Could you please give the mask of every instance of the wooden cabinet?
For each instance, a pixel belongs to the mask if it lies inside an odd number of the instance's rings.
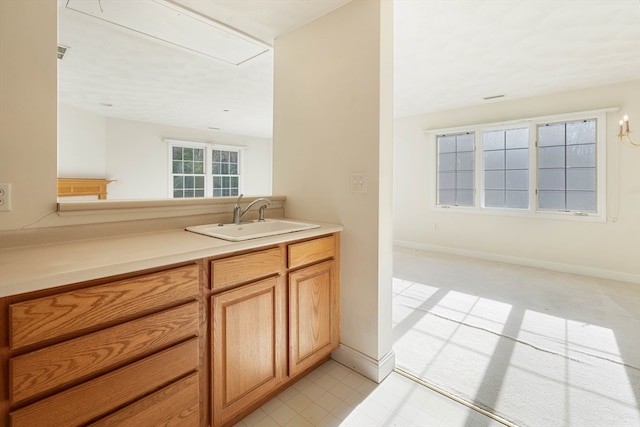
[[[173,425],[197,426],[200,419],[199,377],[200,355],[199,330],[200,326],[199,307],[200,271],[199,264],[185,266],[98,285],[72,285],[73,290],[47,294],[38,298],[12,297],[2,300],[2,318],[11,325],[2,340],[3,371],[8,377],[7,399],[2,406],[7,409],[10,427],[33,426],[76,426],[94,423],[98,425],[120,425],[123,418],[137,419],[152,411],[160,424],[170,420]]]

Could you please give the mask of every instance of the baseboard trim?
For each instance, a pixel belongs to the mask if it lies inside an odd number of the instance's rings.
[[[395,368],[395,354],[392,349],[379,360],[377,360],[341,343],[337,349],[333,351],[331,357],[338,362],[372,380],[377,383],[381,383]]]
[[[640,274],[627,273],[601,269],[583,266],[559,263],[548,261],[504,255],[464,249],[399,240],[395,240],[393,245],[410,249],[430,251],[500,262],[538,268],[572,274],[588,276],[597,278],[627,282],[633,284],[640,285]]]

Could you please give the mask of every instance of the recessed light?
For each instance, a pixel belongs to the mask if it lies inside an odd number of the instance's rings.
[[[499,95],[497,95],[485,97],[482,99],[486,100],[490,100],[504,97],[506,96],[503,94]]]
[[[223,109],[223,112],[229,112],[229,110],[227,109]]]

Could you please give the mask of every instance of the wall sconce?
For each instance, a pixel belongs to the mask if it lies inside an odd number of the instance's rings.
[[[629,125],[629,119],[628,115],[624,115],[623,119],[619,121],[619,132],[618,136],[623,144],[634,147],[640,147],[640,145],[633,142],[630,137],[630,133],[631,133]]]

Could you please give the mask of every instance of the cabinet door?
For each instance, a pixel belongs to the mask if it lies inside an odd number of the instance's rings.
[[[303,371],[329,355],[331,351],[337,347],[339,339],[339,290],[336,275],[335,261],[328,261],[289,273],[289,331],[290,347],[289,351],[290,365],[290,375],[293,376]]]
[[[274,389],[283,380],[286,364],[286,304],[283,281],[280,276],[270,278],[213,296],[212,301],[213,336],[212,343],[213,364],[212,377],[213,390],[212,397],[214,426],[230,420],[258,399]]]

